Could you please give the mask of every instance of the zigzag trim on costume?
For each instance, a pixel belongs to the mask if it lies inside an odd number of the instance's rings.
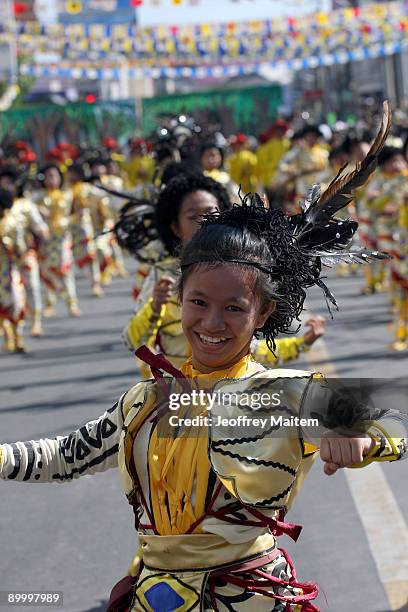
[[[286,489],[276,496],[271,497],[271,498],[264,500],[260,502],[257,502],[253,505],[256,507],[265,506],[273,503],[285,497],[290,491],[293,486],[294,482],[292,482]]]
[[[222,440],[218,441],[212,441],[212,447],[217,447],[220,445],[226,444],[230,445],[234,445],[247,442],[255,442],[258,440],[262,439],[270,433],[275,430],[279,429],[279,425],[272,426],[263,433],[258,436],[251,437],[247,437],[235,439],[226,438]]]
[[[267,467],[271,467],[279,469],[288,473],[295,477],[297,472],[296,470],[284,464],[278,462],[262,460],[257,459],[253,458],[243,457],[235,453],[221,449],[214,449],[214,451],[238,460],[250,464],[261,465]]]

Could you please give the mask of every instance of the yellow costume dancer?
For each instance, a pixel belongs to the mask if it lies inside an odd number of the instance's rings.
[[[240,186],[243,193],[254,192],[257,190],[257,158],[256,154],[246,148],[247,138],[244,134],[238,134],[230,139],[230,145],[232,152],[227,158],[226,163],[226,167],[233,181]]]
[[[321,135],[317,127],[309,126],[293,135],[291,149],[281,158],[277,171],[272,180],[271,190],[275,197],[282,205],[287,214],[293,214],[299,212],[299,203],[311,185],[318,183],[320,174],[327,168],[329,154],[327,149],[318,142]]]
[[[25,249],[21,262],[21,271],[27,287],[29,304],[32,319],[31,336],[37,336],[42,334],[42,302],[39,257],[39,251],[41,243],[49,238],[49,230],[40,213],[35,203],[28,197],[24,196],[16,199],[10,212],[13,216],[15,215],[22,232]]]
[[[238,611],[280,612],[283,604],[290,611],[316,612],[318,608],[310,602],[318,596],[315,584],[298,581],[291,557],[277,545],[277,537],[284,533],[296,540],[300,532],[299,526],[282,522],[283,514],[292,505],[317,454],[317,446],[282,431],[281,437],[259,437],[249,451],[246,439],[239,439],[242,429],[235,427],[233,438],[228,437],[228,429],[208,424],[192,428],[186,427],[172,437],[169,424],[170,414],[159,407],[160,384],[151,381],[137,385],[124,394],[116,405],[98,419],[64,437],[1,445],[0,477],[8,480],[31,482],[68,482],[81,476],[119,467],[124,492],[134,510],[140,546],[139,566],[137,576],[124,578],[113,590],[108,612],[152,610],[168,604],[198,612],[203,609],[215,611],[221,606],[232,606]],[[261,392],[271,400],[277,388],[284,388],[289,410],[297,416],[300,406],[309,396],[313,399],[310,373],[290,370],[266,372],[247,355],[228,367],[204,374],[187,361],[181,372],[165,378],[169,393],[176,395],[184,391],[183,379],[197,391],[216,392],[221,397],[234,393],[237,400],[248,403]],[[397,423],[390,414],[370,428],[370,450],[361,465],[376,461],[394,461],[403,457],[406,443],[405,421]],[[216,405],[213,419],[226,418],[230,423],[239,416],[237,410]],[[144,352],[140,353],[157,369],[168,370],[168,364]],[[173,418],[192,413],[185,408],[171,413]],[[207,413],[205,403],[194,412]],[[281,411],[269,409],[270,414],[278,417]],[[254,410],[245,410],[248,417],[254,418]],[[100,439],[99,445],[89,441]]]
[[[390,147],[384,147],[379,162],[381,170],[380,178],[384,178],[380,188],[381,211],[378,220],[379,248],[396,258],[398,257],[398,242],[396,238],[398,230],[400,209],[403,204],[404,195],[408,178],[408,167],[401,149]],[[392,263],[386,271],[387,275],[385,279],[389,286],[391,302],[392,306],[398,309],[399,305],[399,301],[398,288],[393,280]]]
[[[101,196],[99,190],[90,184],[86,200],[86,204],[90,212],[95,238],[95,243],[97,258],[101,273],[101,279],[102,283],[108,284],[111,279],[113,259],[112,236],[107,231],[112,229],[114,224],[113,216],[109,204],[109,198],[105,196]]]
[[[41,243],[39,253],[41,276],[48,290],[47,307],[51,310],[55,302],[55,295],[63,294],[71,315],[77,317],[80,313],[78,304],[73,266],[72,236],[70,228],[71,199],[69,193],[61,189],[62,183],[62,176],[60,171],[56,166],[50,165],[40,173],[40,180],[45,190],[40,194],[37,200],[40,212],[47,223],[49,231],[49,237]]]
[[[47,239],[49,235],[48,229],[36,205],[32,200],[30,195],[24,193],[25,181],[25,176],[12,167],[5,167],[0,172],[0,186],[10,192],[14,198],[13,205],[9,212],[21,234],[20,256],[18,264],[28,293],[28,302],[32,321],[31,336],[39,336],[42,331],[41,323],[42,311],[42,302],[40,272],[38,257],[38,251],[41,240]]]
[[[295,167],[296,176],[295,177],[295,207],[297,202],[307,190],[310,185],[318,182],[318,175],[327,167],[329,154],[327,149],[319,143],[320,133],[317,127],[309,126],[302,131],[302,138],[296,148],[297,153],[292,162]]]
[[[91,276],[92,290],[93,294],[98,297],[104,293],[101,287],[101,273],[99,265],[95,237],[95,232],[89,207],[89,201],[94,187],[84,181],[85,177],[84,171],[81,165],[74,164],[68,168],[67,174],[70,185],[70,196],[72,200],[71,217],[71,224],[73,240],[73,251],[76,266],[81,269],[85,268],[89,268]]]
[[[202,145],[200,152],[200,161],[202,170],[205,176],[209,177],[221,184],[227,191],[231,201],[237,200],[239,190],[239,186],[234,182],[229,174],[223,169],[224,159],[224,153],[223,149],[212,142]]]
[[[395,315],[396,322],[395,339],[392,348],[397,351],[404,351],[408,349],[408,190],[407,185],[402,196],[398,219],[398,228],[395,251],[395,258],[392,263],[392,277],[396,286],[397,296]]]
[[[400,150],[386,146],[379,157],[380,172],[372,179],[365,193],[365,197],[367,209],[363,211],[363,216],[369,216],[372,228],[372,235],[371,244],[375,244],[378,249],[395,256],[395,243],[393,235],[398,225],[399,206],[400,196],[404,189],[408,174],[405,161]],[[380,290],[384,288],[384,283],[389,286],[391,281],[390,274],[391,267],[381,263],[377,265],[373,280],[374,281],[373,290]]]
[[[24,253],[24,243],[22,231],[16,216],[10,215],[13,202],[13,198],[9,191],[0,188],[0,324],[5,336],[5,350],[10,351],[24,352],[23,329],[27,306],[25,290],[19,268],[21,254]]]
[[[362,244],[367,248],[374,250],[378,249],[378,213],[375,208],[374,202],[378,194],[378,182],[375,175],[362,190],[358,194],[358,221],[360,230],[359,233]],[[368,295],[374,293],[381,288],[381,269],[380,262],[375,261],[364,267],[364,273],[366,281],[362,293]]]
[[[155,167],[154,161],[151,155],[147,151],[147,143],[142,139],[134,139],[131,143],[131,149],[130,158],[120,163],[120,167],[126,172],[128,179],[128,183],[127,187],[131,188],[148,183],[152,183],[154,175]]]
[[[257,177],[259,184],[266,189],[270,189],[279,165],[282,159],[290,148],[290,140],[284,136],[289,128],[285,121],[278,119],[272,127],[259,137],[261,142],[257,150]]]
[[[112,251],[112,271],[122,277],[126,277],[127,275],[123,257],[121,250],[114,237],[111,234],[110,239],[110,244]],[[122,192],[124,188],[124,180],[119,176],[112,174],[106,174],[101,177],[101,184],[111,190],[119,192]],[[114,223],[118,220],[119,207],[123,204],[122,199],[114,195],[110,194],[108,198],[109,204],[109,215]]]
[[[329,164],[318,176],[318,182],[322,190],[327,189],[329,185],[341,169],[348,164],[349,158],[346,150],[340,146],[332,149],[329,154]],[[350,218],[357,219],[356,209],[354,203],[352,202],[343,210],[339,214],[339,218],[347,219]],[[337,275],[344,277],[349,275],[353,271],[352,267],[344,263],[340,263],[337,267]]]

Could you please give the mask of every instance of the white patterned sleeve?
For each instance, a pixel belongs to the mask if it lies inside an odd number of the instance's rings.
[[[97,419],[87,423],[79,429],[65,436],[58,436],[53,439],[42,439],[35,441],[8,443],[0,445],[0,478],[17,481],[45,483],[57,482],[62,483],[71,481],[82,476],[104,471],[118,466],[118,455],[119,441],[123,425],[123,403],[127,394],[124,394],[116,404]]]

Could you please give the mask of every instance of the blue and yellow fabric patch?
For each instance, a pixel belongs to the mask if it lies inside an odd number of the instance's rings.
[[[146,612],[186,612],[193,609],[199,603],[200,597],[198,593],[189,586],[170,574],[156,574],[148,577],[139,584],[134,594]]]

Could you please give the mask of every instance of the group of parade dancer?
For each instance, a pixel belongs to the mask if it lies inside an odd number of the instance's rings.
[[[93,295],[103,296],[103,284],[108,284],[115,275],[126,276],[123,254],[112,232],[124,199],[100,190],[101,185],[119,193],[126,192],[167,212],[158,223],[171,225],[177,222],[177,197],[190,187],[176,181],[163,192],[168,183],[178,175],[200,174],[216,182],[207,181],[204,191],[218,189],[214,199],[239,202],[239,193],[266,193],[273,207],[278,206],[287,214],[298,213],[300,201],[311,185],[319,183],[324,189],[343,166],[361,162],[369,148],[370,135],[367,130],[354,135],[348,130],[332,134],[330,143],[324,140],[322,130],[313,124],[294,130],[281,118],[255,139],[240,132],[227,139],[220,132],[202,133],[192,119],[183,116],[170,120],[156,132],[151,142],[136,138],[130,140],[126,155],[121,154],[114,139],[106,138],[98,150],[80,150],[65,143],[51,149],[47,156],[49,163],[41,168],[37,167],[34,153],[23,143],[17,143],[20,157],[0,159],[0,246],[1,252],[0,319],[5,351],[26,351],[26,344],[23,337],[24,320],[30,320],[32,337],[42,335],[45,317],[53,315],[56,298],[63,297],[71,316],[80,316],[76,282],[78,271],[83,270],[89,278]],[[401,139],[393,138],[387,142],[379,156],[379,169],[355,195],[355,199],[342,214],[358,221],[360,229],[354,244],[391,253],[392,260],[371,263],[364,268],[365,282],[361,294],[389,291],[394,340],[390,348],[400,351],[408,350],[408,227],[407,146],[403,147]],[[324,333],[324,321],[312,318],[306,343],[298,338],[298,348],[307,348],[316,336]],[[171,244],[165,244],[149,261],[171,257],[185,239],[179,235]],[[278,352],[284,360],[298,356],[297,343],[292,339],[280,341]],[[141,262],[133,291],[136,299],[150,266]],[[339,275],[356,274],[356,267],[341,263],[336,267]],[[173,275],[169,273],[161,281],[161,290]],[[144,305],[138,300],[136,311]]]
[[[43,317],[52,316],[58,298],[64,299],[70,316],[80,316],[75,273],[75,269],[83,269],[88,275],[93,295],[98,297],[103,295],[102,285],[110,283],[113,274],[126,275],[122,253],[110,231],[115,223],[115,210],[106,194],[94,186],[93,181],[118,187],[123,187],[120,177],[108,175],[107,160],[94,157],[91,161],[79,160],[71,164],[64,173],[58,163],[49,163],[39,170],[33,177],[24,169],[4,164],[0,169],[0,318],[4,339],[4,349],[8,351],[25,352],[26,348],[23,336],[24,322],[28,314],[31,321],[31,336],[37,337],[43,334]]]
[[[201,390],[236,393],[237,402],[227,410],[230,417],[243,413],[239,398],[268,393],[272,402],[264,412],[271,413],[275,390],[285,388],[283,413],[299,416],[308,402],[334,405],[325,380],[319,375],[300,370],[276,369],[277,360],[289,361],[325,331],[321,320],[311,320],[309,332],[301,339],[283,338],[280,345],[278,335],[291,333],[304,308],[307,289],[319,286],[330,308],[338,304],[322,277],[322,265],[351,264],[382,265],[389,261],[383,253],[356,243],[357,223],[346,211],[358,189],[368,182],[376,201],[380,197],[373,187],[377,163],[392,159],[385,145],[392,121],[386,103],[380,129],[370,148],[354,169],[334,169],[335,178],[322,190],[316,185],[305,193],[297,210],[295,200],[282,196],[283,206],[256,193],[230,199],[231,180],[209,167],[198,174],[191,162],[191,143],[160,143],[161,168],[155,179],[163,185],[153,187],[148,198],[145,184],[127,195],[128,201],[113,224],[101,203],[104,197],[119,198],[124,193],[105,183],[105,195],[98,195],[102,224],[96,227],[90,205],[71,206],[70,215],[79,212],[77,228],[84,232],[85,218],[97,237],[114,242],[141,260],[136,287],[136,310],[124,330],[125,339],[140,361],[143,381],[126,392],[104,415],[66,436],[0,445],[0,475],[3,479],[31,482],[63,482],[119,466],[124,491],[134,511],[140,547],[127,576],[112,589],[108,611],[233,610],[316,612],[317,586],[311,582],[299,582],[290,556],[277,545],[277,537],[284,532],[296,540],[301,528],[283,521],[316,457],[320,454],[327,476],[344,467],[363,467],[374,461],[394,461],[407,457],[408,418],[384,409],[364,423],[354,420],[345,434],[344,423],[332,412],[331,417],[339,428],[316,440],[300,427],[274,437],[268,432],[216,431],[211,424],[169,431],[169,395]],[[209,165],[216,165],[216,142],[200,148]],[[318,134],[309,128],[303,135],[299,160]],[[284,163],[292,181],[303,180],[311,171],[290,175],[288,156],[284,154],[277,167]],[[51,238],[50,225],[43,227],[39,221],[45,245]],[[102,269],[104,243],[93,259]],[[183,404],[178,411],[182,417],[190,415],[192,406]],[[49,188],[61,189],[55,172]],[[204,403],[197,409],[200,416],[209,410]],[[174,154],[184,150],[184,162]],[[326,155],[318,150],[319,165]],[[226,409],[217,405],[219,415]]]

